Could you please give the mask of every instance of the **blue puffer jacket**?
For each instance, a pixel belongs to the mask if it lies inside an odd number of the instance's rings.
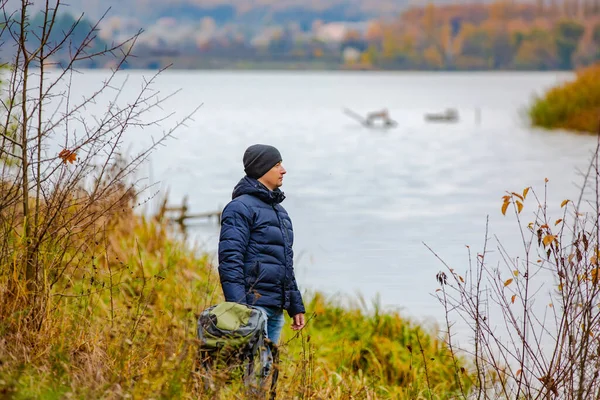
[[[257,180],[246,176],[236,186],[233,192],[233,199],[224,209],[222,214],[219,247],[219,271],[220,279],[226,301],[237,302],[252,305],[277,307],[285,309],[291,317],[305,311],[301,295],[298,289],[293,268],[293,232],[291,220],[285,210],[280,204],[285,198],[284,194],[278,189],[271,191]]]

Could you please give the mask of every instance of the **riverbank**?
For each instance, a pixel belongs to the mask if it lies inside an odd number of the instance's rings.
[[[10,266],[3,264],[0,285],[3,301],[0,307],[0,392],[13,399],[112,398],[210,398],[199,391],[194,371],[196,316],[203,308],[222,300],[217,273],[208,256],[197,257],[195,251],[179,241],[166,223],[128,213],[112,220],[102,238],[78,255],[81,260],[78,271],[67,279],[57,281],[50,291],[49,302],[44,321],[37,330],[28,326],[21,295],[11,296],[19,285],[10,273]],[[444,397],[471,383],[466,375],[459,372],[466,363],[454,365],[449,351],[434,331],[418,326],[396,313],[366,313],[359,308],[343,308],[320,294],[306,295],[309,321],[306,329],[296,336],[286,325],[281,347],[282,359],[278,398],[414,398],[419,395]],[[241,388],[234,382],[220,388],[222,398],[238,398]]]

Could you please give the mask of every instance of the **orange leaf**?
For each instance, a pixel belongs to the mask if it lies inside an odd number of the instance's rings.
[[[511,303],[515,304],[514,303],[516,298],[516,295],[512,295],[511,299]]]
[[[501,210],[503,215],[505,215],[508,207],[509,206],[509,202],[505,201],[502,206],[502,209]]]
[[[548,246],[549,245],[555,240],[555,236],[553,235],[547,235],[543,238],[543,242],[544,246]]]
[[[561,204],[561,208],[565,206],[569,202],[568,198],[567,200],[563,200],[563,202]]]
[[[549,307],[552,308],[553,308],[553,303],[549,303]]]
[[[549,182],[548,178],[545,178],[545,183],[548,183]]]
[[[507,280],[504,283],[504,287],[505,287],[509,285],[513,282],[513,279],[512,278]]]
[[[593,284],[598,284],[599,278],[599,268],[595,268],[591,270],[591,279]]]
[[[77,157],[75,152],[65,149],[63,149],[58,155],[58,156],[65,164],[68,162],[72,164],[76,159]]]
[[[523,198],[525,199],[527,195],[530,188],[528,187],[524,189],[523,194]]]
[[[558,219],[557,221],[556,219],[555,226],[562,222],[564,220],[562,219]]]
[[[523,204],[520,201],[516,201],[516,204],[518,209],[518,213],[522,213],[521,212],[523,208]]]
[[[520,370],[517,370],[516,374],[517,376],[521,375],[522,371],[522,369],[518,369]]]
[[[464,283],[464,280],[462,276],[459,276],[460,281],[463,283]]]

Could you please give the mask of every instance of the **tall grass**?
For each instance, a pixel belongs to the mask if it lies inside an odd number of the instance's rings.
[[[529,110],[529,116],[533,125],[549,129],[565,129],[584,132],[596,132],[600,115],[600,64],[595,65],[578,71],[575,80],[567,82],[550,90],[541,97],[536,99]]]
[[[216,270],[207,257],[190,248],[174,234],[166,223],[150,218],[134,215],[130,207],[124,207],[122,213],[87,232],[87,246],[72,256],[81,259],[79,271],[55,282],[44,322],[39,330],[31,330],[23,320],[21,283],[14,277],[12,265],[0,265],[0,393],[14,399],[39,398],[121,399],[215,398],[215,393],[204,393],[195,368],[197,315],[203,308],[222,300]],[[435,334],[403,318],[397,313],[384,313],[377,307],[369,313],[357,306],[344,308],[319,293],[308,297],[308,327],[298,334],[286,327],[281,347],[282,356],[278,398],[324,399],[411,398],[442,399],[458,392],[459,385],[470,386],[469,376],[460,371],[464,363],[457,369],[447,347]],[[218,398],[228,399],[243,398],[241,382],[235,380],[218,385]],[[51,260],[52,248],[44,249]]]

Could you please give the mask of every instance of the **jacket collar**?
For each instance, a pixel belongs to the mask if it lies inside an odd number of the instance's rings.
[[[285,194],[278,188],[272,191],[269,189],[256,179],[246,176],[245,175],[238,183],[234,189],[232,196],[232,200],[244,194],[248,194],[258,198],[266,203],[273,205],[281,203],[285,198]]]

